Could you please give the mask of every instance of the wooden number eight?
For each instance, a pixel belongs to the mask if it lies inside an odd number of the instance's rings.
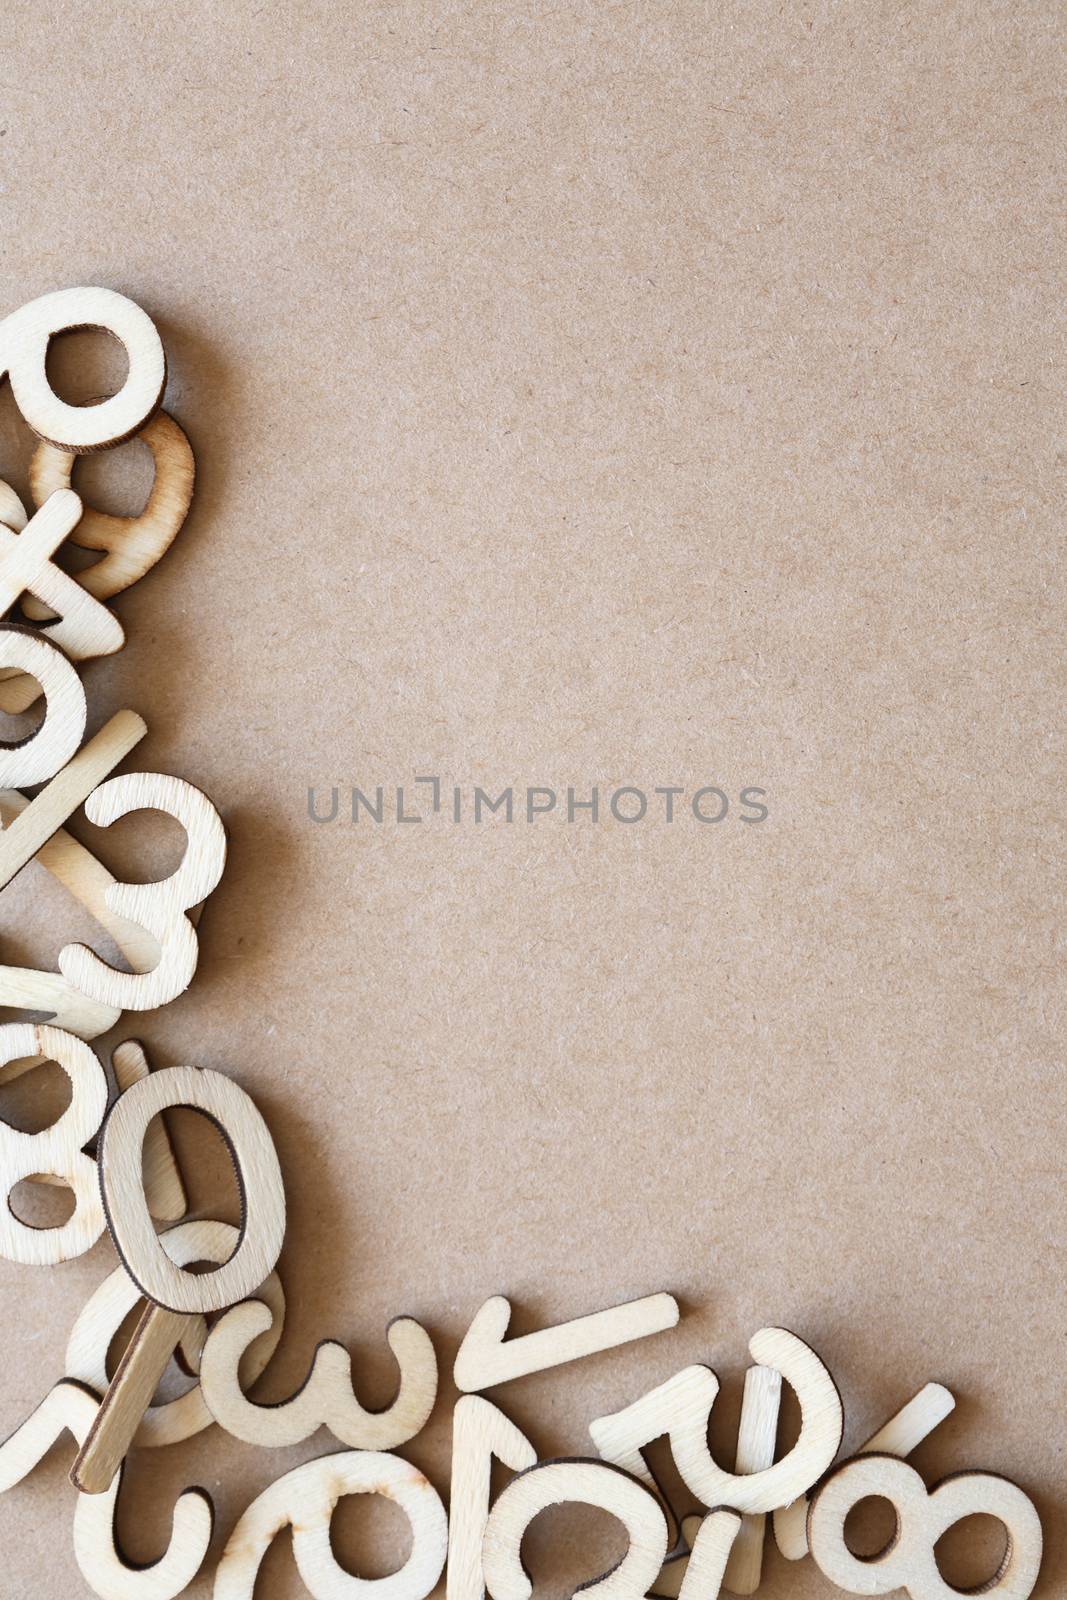
[[[84,287],[58,291],[37,298],[0,321],[0,374],[8,374],[17,406],[34,434],[62,449],[81,453],[112,447],[137,431],[159,406],[165,384],[166,366],[162,343],[151,319],[133,302],[109,289]],[[45,366],[50,339],[62,332],[82,328],[98,328],[115,336],[126,349],[130,368],[120,392],[95,406],[72,406],[61,400],[51,387]]]
[[[895,1457],[871,1454],[847,1460],[825,1480],[813,1497],[808,1516],[808,1540],[812,1556],[820,1571],[839,1587],[854,1594],[877,1595],[905,1588],[913,1600],[958,1600],[959,1592],[941,1577],[934,1551],[938,1539],[958,1521],[982,1513],[1002,1522],[1007,1534],[1007,1552],[999,1571],[975,1592],[1002,1600],[1027,1600],[1036,1584],[1042,1557],[1042,1529],[1036,1510],[1022,1490],[1002,1477],[978,1471],[953,1475],[928,1492],[922,1477],[908,1464]],[[854,1556],[845,1542],[845,1520],[856,1503],[870,1497],[887,1499],[897,1518],[897,1532],[887,1547],[873,1559]]]
[[[105,1227],[95,1163],[82,1149],[95,1136],[107,1107],[108,1089],[103,1067],[89,1045],[58,1028],[26,1023],[0,1025],[0,1071],[10,1062],[33,1056],[58,1063],[72,1083],[71,1104],[51,1127],[34,1134],[24,1133],[0,1122],[0,1172],[7,1200],[0,1208],[0,1256],[32,1265],[53,1265],[81,1255],[98,1241]],[[59,1227],[39,1228],[22,1223],[11,1210],[10,1192],[18,1182],[36,1175],[52,1176],[70,1187],[75,1197],[75,1212]]]
[[[603,1577],[581,1586],[583,1595],[596,1595],[602,1600],[643,1600],[659,1572],[667,1550],[668,1530],[665,1515],[656,1498],[640,1483],[613,1466],[598,1461],[574,1459],[544,1462],[518,1475],[502,1491],[489,1515],[483,1545],[483,1565],[486,1587],[495,1600],[531,1600],[533,1586],[521,1560],[521,1540],[531,1520],[547,1507],[566,1502],[584,1503],[607,1511],[624,1523],[630,1542],[623,1560]]]
[[[400,1387],[394,1402],[383,1411],[365,1411],[353,1393],[351,1360],[343,1345],[327,1340],[318,1346],[310,1373],[299,1391],[290,1400],[261,1407],[245,1399],[240,1378],[241,1363],[246,1351],[272,1324],[268,1306],[255,1299],[234,1307],[219,1320],[208,1337],[201,1362],[201,1381],[208,1410],[226,1431],[248,1443],[277,1447],[300,1443],[324,1424],[340,1442],[352,1448],[382,1450],[404,1444],[419,1433],[431,1414],[437,1391],[437,1362],[431,1339],[418,1322],[404,1316],[390,1323],[386,1337],[400,1368]]]
[[[84,738],[87,716],[86,696],[77,672],[58,647],[26,628],[13,624],[1,624],[0,629],[0,669],[14,667],[36,679],[44,693],[46,707],[43,721],[34,732],[19,742],[0,742],[0,789],[19,788],[48,782],[74,755]]]
[[[145,928],[159,942],[161,953],[157,966],[148,973],[126,973],[117,971],[84,945],[66,945],[59,953],[59,970],[75,988],[93,1000],[122,1009],[147,1009],[165,1005],[188,988],[198,961],[197,931],[185,913],[209,895],[220,879],[225,862],[226,842],[222,821],[206,796],[183,780],[156,773],[133,773],[106,780],[85,801],[85,814],[93,824],[106,827],[131,812],[143,809],[163,810],[181,823],[189,839],[181,866],[164,881],[144,884],[117,883],[106,889],[105,902],[113,913]]]
[[[251,1504],[234,1528],[216,1572],[213,1600],[252,1600],[258,1570],[274,1536],[289,1524],[293,1529],[293,1551],[300,1575],[313,1600],[424,1600],[438,1581],[445,1561],[448,1533],[447,1518],[439,1496],[422,1473],[401,1458],[377,1452],[351,1451],[307,1462],[276,1481]],[[339,1499],[356,1493],[382,1494],[399,1506],[410,1519],[412,1550],[404,1566],[389,1576],[370,1581],[354,1577],[338,1565],[330,1544],[330,1522]]]
[[[141,1295],[123,1266],[119,1266],[91,1296],[76,1320],[66,1348],[65,1375],[100,1391],[107,1387],[106,1358],[113,1337]],[[188,1440],[211,1425],[213,1418],[199,1383],[177,1398],[148,1408],[131,1443],[138,1447],[159,1447]],[[201,1260],[221,1264],[231,1257],[239,1241],[239,1230],[223,1222],[204,1219],[181,1223],[160,1236],[162,1246],[171,1260],[183,1268]],[[285,1298],[277,1273],[272,1273],[256,1292],[269,1309],[265,1331],[245,1350],[239,1371],[240,1381],[248,1387],[264,1370],[278,1346],[284,1326]],[[202,1323],[182,1345],[186,1352],[190,1343],[202,1350],[206,1331]]]
[[[161,1070],[134,1084],[115,1103],[101,1131],[99,1155],[104,1206],[114,1243],[131,1277],[145,1296],[157,1305],[184,1316],[216,1312],[252,1294],[275,1267],[285,1232],[285,1203],[280,1164],[267,1126],[251,1098],[233,1081],[220,1073],[185,1066]],[[217,1125],[233,1155],[241,1194],[242,1218],[240,1241],[232,1257],[213,1272],[194,1276],[177,1265],[164,1250],[155,1231],[142,1186],[142,1150],[146,1129],[156,1114],[179,1105],[199,1110]]]
[[[194,1580],[208,1551],[213,1529],[213,1509],[211,1499],[200,1489],[184,1490],[175,1505],[171,1538],[166,1552],[154,1565],[134,1566],[123,1557],[116,1537],[116,1511],[124,1471],[120,1469],[102,1496],[78,1496],[73,1529],[75,1558],[86,1583],[101,1600],[175,1600]],[[0,1492],[6,1492],[28,1475],[65,1430],[80,1442],[89,1434],[100,1404],[93,1392],[68,1379],[58,1383],[19,1428],[0,1447]]]

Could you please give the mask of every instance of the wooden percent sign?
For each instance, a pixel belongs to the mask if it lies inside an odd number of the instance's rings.
[[[168,1549],[147,1567],[127,1561],[116,1538],[116,1505],[131,1451],[180,1443],[215,1425],[266,1450],[300,1443],[324,1426],[342,1448],[280,1475],[239,1517],[215,1566],[214,1600],[251,1600],[260,1566],[276,1534],[290,1526],[298,1573],[313,1600],[424,1600],[444,1572],[448,1600],[530,1600],[533,1584],[521,1561],[524,1532],[539,1513],[566,1501],[609,1511],[627,1534],[623,1559],[581,1587],[602,1600],[708,1600],[757,1590],[769,1533],[786,1561],[809,1560],[844,1593],[950,1600],[934,1547],[950,1526],[981,1512],[1004,1526],[1005,1555],[980,1592],[1005,1600],[1029,1600],[1042,1564],[1042,1526],[1027,1494],[995,1473],[959,1472],[930,1489],[905,1458],[953,1411],[953,1396],[929,1382],[848,1458],[838,1459],[846,1422],[840,1396],[826,1365],[795,1332],[768,1326],[752,1335],[734,1462],[720,1466],[707,1441],[720,1381],[710,1367],[690,1364],[587,1427],[596,1455],[546,1460],[497,1404],[496,1391],[529,1375],[671,1330],[680,1318],[675,1298],[663,1292],[510,1338],[511,1304],[495,1294],[476,1311],[455,1360],[450,1509],[420,1471],[394,1452],[422,1431],[438,1399],[438,1359],[430,1336],[414,1318],[400,1317],[385,1332],[399,1372],[395,1398],[381,1411],[360,1404],[346,1346],[327,1339],[312,1354],[306,1380],[288,1401],[262,1406],[248,1396],[282,1339],[286,1298],[276,1269],[287,1224],[282,1174],[268,1126],[246,1091],[221,1072],[186,1065],[152,1073],[144,1049],[127,1039],[112,1051],[113,1087],[91,1043],[129,1011],[162,1007],[185,991],[198,965],[198,910],[219,882],[227,855],[224,827],[209,799],[181,777],[118,769],[147,732],[141,716],[124,708],[86,738],[90,714],[78,667],[124,647],[124,629],[106,603],[146,573],[172,543],[190,507],[194,457],[179,424],[159,410],[166,379],[165,353],[153,323],[135,303],[103,288],[45,294],[0,322],[0,372],[38,443],[29,467],[33,512],[0,481],[0,710],[16,714],[44,702],[34,732],[0,746],[0,891],[31,862],[46,870],[90,912],[125,964],[117,967],[80,943],[61,948],[57,972],[0,965],[0,1008],[51,1018],[0,1023],[0,1083],[44,1061],[56,1062],[71,1081],[71,1104],[51,1127],[30,1135],[0,1121],[0,1254],[27,1267],[55,1265],[85,1253],[109,1230],[119,1262],[88,1300],[71,1331],[64,1368],[32,1414],[0,1445],[0,1493],[20,1483],[64,1432],[75,1439],[73,1553],[88,1589],[105,1600],[173,1600],[195,1582],[209,1554],[214,1529],[211,1499],[193,1488],[177,1497]],[[122,883],[66,827],[80,810],[102,828],[139,809],[162,810],[182,824],[188,842],[180,866],[160,883]],[[213,1121],[232,1153],[241,1199],[241,1227],[187,1215],[187,1196],[162,1113],[189,1106]],[[338,1565],[329,1534],[337,1502],[352,1494],[384,1494],[408,1516],[412,1552],[397,1573],[359,1580]],[[105,329],[125,345],[129,371],[120,391],[92,407],[69,406],[53,392],[45,368],[50,339],[77,326]],[[156,475],[143,513],[117,518],[85,506],[70,484],[76,457],[135,437],[152,452]],[[74,1212],[60,1227],[31,1228],[13,1213],[10,1192],[23,1180],[64,1183],[74,1194]],[[874,1558],[850,1549],[844,1524],[853,1506],[874,1496],[891,1503],[897,1531]],[[665,1439],[689,1505],[671,1503],[645,1454]],[[162,1372],[176,1349],[197,1382],[177,1400],[155,1401]],[[800,1429],[788,1450],[778,1446],[783,1384],[799,1401]],[[136,1328],[109,1383],[105,1357],[118,1328],[140,1306]],[[68,540],[100,557],[73,577],[57,559]],[[490,1483],[494,1460],[510,1477],[494,1500]]]

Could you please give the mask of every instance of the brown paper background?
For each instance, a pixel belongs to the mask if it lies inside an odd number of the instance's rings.
[[[915,1459],[927,1474],[984,1466],[1018,1479],[1040,1504],[1049,1544],[1039,1595],[1063,1594],[1063,1108],[1057,979],[1062,565],[1054,509],[1053,396],[1060,342],[1055,216],[1057,8],[1049,4],[377,4],[82,6],[65,1],[5,17],[0,160],[5,311],[50,288],[96,282],[130,293],[158,320],[172,362],[167,403],[193,437],[200,476],[194,512],[165,564],[117,602],[130,647],[85,671],[94,722],[129,704],[151,724],[135,764],[186,775],[213,796],[231,832],[229,868],[202,921],[201,969],[189,994],[161,1013],[123,1021],[162,1064],[188,1060],[233,1071],[269,1115],[287,1176],[289,1329],[261,1395],[288,1395],[324,1335],[350,1343],[363,1398],[389,1398],[385,1322],[410,1311],[434,1331],[445,1368],[476,1305],[503,1290],[528,1328],[666,1287],[687,1307],[675,1334],[499,1391],[544,1454],[586,1450],[588,1421],[699,1358],[724,1379],[713,1438],[728,1462],[750,1334],[783,1322],[814,1343],[840,1382],[853,1446],[931,1377],[954,1388],[959,1411]],[[431,771],[462,785],[762,785],[770,794],[765,825],[490,823],[315,827],[306,817],[306,786],[398,784]],[[60,1373],[69,1324],[114,1259],[108,1242],[61,1270],[0,1269],[0,1428],[12,1428]],[[213,1434],[134,1463],[121,1519],[131,1554],[156,1555],[179,1487],[198,1481],[216,1496],[219,1547],[250,1498],[285,1468],[330,1448],[326,1435],[273,1457]],[[0,1504],[6,1597],[76,1595],[66,1446]],[[85,922],[34,868],[2,896],[2,960],[50,958]],[[555,1513],[530,1543],[539,1597],[567,1593],[618,1548],[608,1518]],[[338,1515],[338,1546],[364,1574],[384,1572],[404,1547],[400,1522],[363,1503]],[[102,503],[126,504],[145,474],[129,450],[75,478]],[[770,1550],[762,1594],[800,1600],[833,1592],[808,1563],[791,1568]],[[447,1491],[450,1384],[428,1430],[407,1452]],[[277,1541],[256,1600],[300,1591],[286,1538]],[[4,397],[2,474],[24,485],[26,445]],[[139,860],[133,824],[90,837],[110,864]],[[160,824],[144,837],[173,862],[177,835]]]

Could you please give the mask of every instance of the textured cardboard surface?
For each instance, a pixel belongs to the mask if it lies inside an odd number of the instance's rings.
[[[928,1473],[983,1466],[1019,1479],[1041,1507],[1049,1546],[1040,1595],[1064,1589],[1062,988],[1057,986],[1062,590],[1052,415],[1061,333],[1055,214],[1057,10],[1053,5],[471,5],[84,7],[62,1],[5,18],[0,129],[5,311],[52,287],[99,282],[131,294],[159,321],[172,365],[167,404],[193,437],[200,478],[191,520],[163,565],[117,603],[130,647],[85,673],[95,719],[130,704],[150,722],[138,764],[184,775],[210,793],[231,830],[229,869],[202,922],[202,971],[184,1000],[122,1025],[163,1063],[188,1060],[234,1072],[270,1117],[288,1180],[290,1329],[260,1395],[291,1393],[321,1336],[347,1339],[370,1401],[391,1393],[384,1325],[400,1311],[426,1320],[446,1362],[481,1299],[506,1291],[531,1327],[664,1287],[687,1306],[676,1333],[500,1392],[544,1454],[585,1450],[588,1421],[698,1358],[725,1380],[713,1438],[730,1460],[748,1336],[767,1322],[795,1327],[832,1365],[855,1445],[930,1377],[955,1389],[960,1408],[917,1459]],[[764,824],[538,819],[312,824],[306,788],[410,784],[421,773],[464,788],[657,786],[767,789]],[[14,1426],[59,1374],[70,1322],[114,1259],[107,1243],[62,1270],[0,1267],[0,1431]],[[122,1515],[131,1553],[155,1555],[178,1487],[201,1482],[216,1496],[219,1547],[248,1500],[284,1468],[329,1448],[325,1435],[275,1459],[217,1434],[133,1463]],[[5,1597],[47,1600],[82,1592],[70,1545],[69,1451],[0,1501]],[[84,923],[32,868],[0,900],[0,960],[48,957]],[[558,1513],[530,1541],[539,1594],[567,1594],[616,1548],[608,1519]],[[400,1521],[364,1504],[338,1513],[337,1545],[364,1575],[383,1573],[404,1545]],[[408,1453],[447,1490],[449,1383],[430,1427]],[[830,1585],[769,1551],[762,1594],[816,1600]],[[75,477],[99,497],[135,492],[131,449]],[[0,474],[23,484],[26,444],[3,397]],[[284,1538],[257,1587],[257,1600],[299,1592]],[[111,864],[140,858],[133,823],[91,838]],[[160,824],[141,838],[162,871],[176,838]],[[199,1203],[218,1205],[212,1172],[197,1169]],[[189,1166],[200,1135],[180,1127]]]

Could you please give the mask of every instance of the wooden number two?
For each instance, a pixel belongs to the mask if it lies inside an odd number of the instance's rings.
[[[103,1600],[174,1600],[193,1582],[205,1558],[213,1532],[213,1509],[211,1499],[201,1489],[189,1489],[180,1494],[174,1509],[172,1534],[167,1550],[155,1564],[135,1567],[123,1557],[116,1535],[116,1511],[122,1480],[121,1469],[101,1496],[78,1496],[74,1519],[74,1551],[79,1568],[91,1590]],[[28,1475],[65,1430],[80,1443],[90,1433],[100,1403],[91,1390],[66,1378],[54,1387],[39,1406],[0,1447],[0,1494],[10,1489]]]
[[[71,1080],[71,1103],[55,1123],[39,1133],[24,1133],[0,1122],[0,1184],[6,1197],[0,1204],[0,1255],[25,1264],[52,1265],[80,1256],[98,1240],[105,1229],[95,1162],[82,1149],[95,1136],[106,1111],[108,1090],[104,1069],[89,1045],[58,1028],[26,1023],[0,1025],[0,1071],[10,1062],[33,1058],[56,1062]],[[38,1174],[55,1178],[71,1188],[76,1202],[72,1216],[60,1227],[40,1228],[21,1223],[10,1207],[10,1193],[17,1183]]]
[[[112,447],[136,432],[160,405],[166,377],[165,353],[157,331],[148,315],[130,300],[108,289],[83,287],[58,291],[35,299],[0,321],[0,375],[8,374],[17,406],[33,433],[62,449],[80,453]],[[82,328],[98,328],[115,336],[125,347],[130,367],[120,392],[95,406],[74,406],[62,401],[52,388],[47,376],[46,361],[50,339],[64,331]]]
[[[310,1461],[277,1480],[250,1505],[233,1530],[216,1572],[213,1600],[252,1600],[258,1570],[275,1535],[289,1524],[293,1530],[293,1551],[300,1575],[313,1600],[424,1600],[440,1578],[447,1550],[447,1518],[440,1498],[422,1473],[399,1457],[377,1452],[350,1451]],[[413,1542],[408,1560],[397,1572],[374,1581],[353,1577],[339,1566],[331,1548],[330,1525],[335,1507],[342,1497],[360,1493],[384,1495],[408,1515]]]
[[[113,778],[100,785],[85,802],[85,813],[92,823],[105,827],[135,810],[156,809],[173,816],[186,830],[188,841],[183,862],[173,874],[160,882],[141,884],[116,883],[106,890],[105,900],[110,911],[147,929],[160,944],[160,960],[150,973],[119,972],[83,945],[68,945],[59,952],[59,967],[64,977],[79,991],[99,1003],[124,1009],[150,1009],[169,1003],[187,988],[197,965],[198,947],[196,931],[186,912],[208,896],[220,880],[225,861],[226,841],[222,821],[206,796],[184,780],[155,773],[135,773]]]
[[[877,1595],[904,1588],[914,1600],[958,1600],[960,1591],[945,1582],[938,1568],[934,1546],[947,1530],[966,1517],[984,1514],[1002,1522],[1007,1534],[1007,1551],[999,1572],[973,1592],[1003,1600],[1027,1600],[1036,1584],[1042,1557],[1042,1529],[1033,1503],[1018,1487],[1002,1477],[982,1472],[963,1472],[950,1477],[929,1492],[922,1478],[910,1465],[894,1457],[873,1454],[853,1458],[834,1470],[813,1496],[808,1517],[808,1538],[812,1556],[820,1571],[841,1589],[859,1595]],[[885,1498],[894,1507],[897,1529],[887,1548],[872,1558],[855,1557],[845,1542],[845,1522],[854,1505],[868,1497]]]
[[[245,1399],[240,1379],[241,1364],[248,1348],[271,1327],[271,1309],[260,1301],[247,1301],[229,1310],[211,1330],[201,1360],[201,1383],[208,1410],[226,1431],[247,1442],[275,1448],[300,1443],[324,1424],[340,1442],[352,1448],[384,1450],[406,1443],[419,1433],[432,1412],[437,1390],[437,1362],[431,1338],[417,1321],[403,1316],[390,1323],[386,1336],[400,1369],[400,1387],[392,1405],[381,1411],[367,1411],[353,1393],[351,1360],[345,1347],[333,1341],[323,1341],[316,1351],[311,1371],[298,1392],[290,1400],[261,1407]]]
[[[667,1548],[667,1522],[658,1500],[640,1483],[617,1468],[598,1461],[574,1459],[543,1462],[518,1475],[503,1489],[488,1518],[483,1547],[483,1565],[486,1587],[493,1600],[531,1600],[533,1585],[521,1562],[521,1540],[531,1520],[548,1507],[565,1502],[582,1503],[608,1511],[622,1522],[630,1540],[624,1559],[605,1576],[581,1586],[583,1594],[606,1600],[643,1600],[661,1568]]]

